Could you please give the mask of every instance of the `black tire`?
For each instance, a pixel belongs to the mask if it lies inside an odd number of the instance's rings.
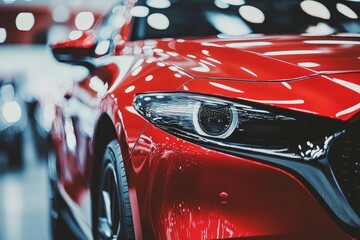
[[[23,146],[22,133],[21,135],[20,133],[16,135],[9,146],[8,151],[8,165],[10,169],[18,169],[23,167]]]
[[[132,215],[127,180],[121,150],[117,140],[112,140],[106,147],[103,155],[94,170],[93,195],[93,232],[95,240],[110,239],[115,239],[130,240],[135,239]]]

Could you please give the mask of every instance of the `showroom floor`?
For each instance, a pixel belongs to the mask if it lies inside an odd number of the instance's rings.
[[[38,157],[33,149],[30,133],[26,133],[24,137],[29,144],[25,145],[24,150],[24,155],[25,165],[23,169],[18,171],[6,171],[0,172],[0,240],[7,240],[30,239],[45,240],[49,239],[48,204],[49,206],[48,196],[47,167],[46,162]]]

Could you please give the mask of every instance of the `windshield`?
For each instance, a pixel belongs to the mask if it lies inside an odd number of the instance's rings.
[[[220,34],[231,35],[241,35],[253,33],[278,34],[294,34],[299,33],[318,34],[347,33],[360,33],[360,23],[359,19],[360,11],[360,1],[356,0],[339,1],[331,0],[303,0],[305,1],[297,0],[180,0],[176,1],[162,0],[149,0],[141,2],[130,11],[134,18],[132,36],[132,40],[155,38],[190,37],[201,37],[212,36]]]

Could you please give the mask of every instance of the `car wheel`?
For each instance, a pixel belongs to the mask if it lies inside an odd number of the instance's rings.
[[[128,188],[126,175],[120,147],[117,140],[112,140],[106,147],[102,158],[100,162],[100,171],[95,172],[94,181],[94,195],[93,216],[94,226],[93,224],[94,239],[125,239],[123,240],[135,239],[134,234],[134,230]]]

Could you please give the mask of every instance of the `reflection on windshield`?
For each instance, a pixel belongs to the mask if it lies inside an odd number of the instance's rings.
[[[132,40],[155,38],[182,37],[196,36],[200,37],[204,36],[212,36],[220,34],[229,35],[241,35],[253,33],[279,34],[283,33],[292,34],[298,33],[317,34],[324,34],[324,35],[341,32],[360,33],[360,22],[358,14],[360,11],[360,1],[311,0],[179,0],[175,1],[163,0],[144,0],[132,9],[131,13],[134,18],[134,22]]]

